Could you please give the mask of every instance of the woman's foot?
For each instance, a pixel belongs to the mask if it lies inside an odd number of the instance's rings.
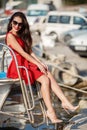
[[[71,113],[69,112],[74,112],[78,110],[79,108],[79,106],[73,106],[72,104],[68,103],[69,104],[62,103],[62,108],[69,114]]]
[[[63,122],[63,121],[57,118],[55,114],[55,112],[51,112],[47,111],[46,116],[50,119],[52,123],[59,123]]]

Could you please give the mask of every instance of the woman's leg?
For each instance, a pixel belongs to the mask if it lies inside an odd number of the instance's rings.
[[[78,108],[76,107],[74,107],[68,100],[65,96],[58,84],[55,80],[50,72],[48,72],[48,76],[50,80],[51,87],[53,91],[62,102],[62,106],[65,107],[67,107],[65,108],[73,111]]]
[[[49,79],[45,76],[44,75],[42,76],[36,80],[41,83],[41,90],[42,96],[46,105],[48,110],[51,111],[53,111],[53,108],[51,103],[50,94],[50,83]]]
[[[41,83],[41,91],[43,99],[47,108],[47,112],[49,112],[47,114],[50,119],[53,123],[60,122],[62,121],[58,119],[57,118],[57,117],[54,110],[51,102],[50,93],[50,89],[51,89],[50,85],[50,81],[48,77],[44,75],[43,75],[36,80]],[[49,113],[50,113],[50,114],[49,115]]]

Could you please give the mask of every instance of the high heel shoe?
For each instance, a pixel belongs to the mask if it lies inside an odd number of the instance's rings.
[[[59,123],[63,122],[63,121],[57,118],[54,112],[51,112],[51,114],[48,110],[46,113],[46,117],[50,119],[52,123]]]
[[[70,105],[70,106],[66,104],[62,104],[62,108],[68,113],[66,114],[71,114],[69,113],[74,112],[78,110],[79,108],[79,106],[74,106]]]

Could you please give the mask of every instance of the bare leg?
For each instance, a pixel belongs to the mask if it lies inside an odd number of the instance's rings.
[[[65,107],[70,110],[75,111],[73,110],[77,109],[78,106],[76,107],[73,106],[68,100],[63,93],[61,89],[58,85],[58,84],[55,80],[50,72],[48,72],[48,76],[50,80],[51,84],[51,87],[53,91],[62,102],[62,106]]]
[[[48,72],[48,76],[50,80],[51,84],[51,87],[53,91],[57,96],[58,98],[59,96],[59,98],[63,103],[63,101],[67,101],[67,100],[61,89],[58,85],[58,84],[55,80],[50,72]]]
[[[49,79],[44,76],[41,76],[38,80],[41,84],[41,90],[42,96],[47,107],[49,111],[53,111],[53,108],[51,103],[50,94],[50,84]]]
[[[41,84],[41,91],[43,99],[48,110],[47,109],[47,114],[50,119],[53,123],[57,123],[58,121],[58,123],[63,121],[58,119],[57,118],[57,117],[53,108],[50,97],[50,89],[51,89],[50,85],[50,81],[48,77],[44,75],[40,77],[36,80],[39,81]]]

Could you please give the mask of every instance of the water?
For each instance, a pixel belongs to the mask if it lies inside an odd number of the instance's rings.
[[[54,128],[55,127],[51,125],[49,126],[48,126],[45,124],[41,126],[38,128],[34,128],[29,124],[27,124],[24,130],[53,130]]]

